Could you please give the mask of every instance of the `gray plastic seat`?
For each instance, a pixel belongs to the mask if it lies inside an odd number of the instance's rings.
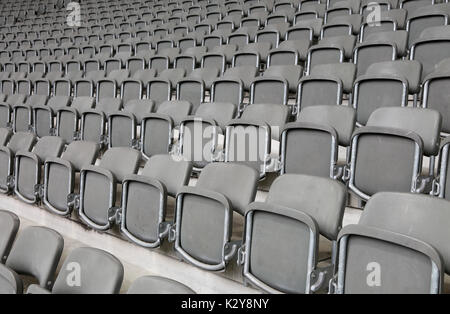
[[[0,210],[0,228],[1,232],[0,233],[0,264],[5,263],[10,251],[17,234],[20,225],[20,221],[17,215],[11,212],[3,210]]]
[[[394,75],[404,77],[408,82],[409,94],[416,94],[420,92],[422,65],[418,62],[414,60],[397,60],[395,61],[391,61],[376,63],[369,66],[366,73],[373,75]]]
[[[123,81],[120,87],[120,98],[122,98],[123,102],[126,103],[131,100],[135,100],[142,99],[144,95],[144,85],[142,81],[138,80],[130,79],[128,79]]]
[[[276,104],[260,104],[258,105],[251,105],[246,107],[240,119],[231,120],[226,127],[224,152],[225,156],[225,162],[235,162],[244,164],[253,168],[259,172],[261,178],[264,178],[269,167],[274,161],[270,156],[272,139],[279,140],[281,132],[288,118],[290,110],[287,106]]]
[[[230,102],[235,105],[240,107],[243,101],[244,93],[244,83],[240,80],[229,79],[223,78],[219,78],[213,82],[212,87],[211,85],[210,100],[212,102]]]
[[[102,79],[98,81],[97,80],[96,89],[96,101],[98,102],[103,99],[106,98],[116,98],[117,96],[117,92],[118,86],[115,80],[107,79]],[[90,96],[88,95],[81,95],[77,93],[77,96]]]
[[[195,187],[183,187],[178,191],[175,226],[175,250],[181,255],[183,259],[203,269],[213,271],[224,270],[227,264],[236,253],[238,246],[231,241],[231,231],[233,211],[243,214],[246,206],[254,200],[259,176],[255,170],[242,164],[230,163],[210,163],[202,170]]]
[[[355,36],[337,36],[335,37],[325,38],[321,40],[318,44],[310,47],[308,53],[306,68],[306,74],[311,73],[311,69],[315,66],[320,64],[324,64],[341,63],[348,59],[351,59],[356,40]]]
[[[185,77],[186,73],[184,69],[167,69],[158,74],[160,75],[157,77],[162,80],[166,80],[170,82],[172,88],[175,88],[178,82]]]
[[[0,193],[7,193],[11,191],[14,179],[13,177],[14,173],[14,158],[16,153],[20,151],[30,151],[36,142],[36,138],[34,134],[30,133],[23,132],[19,132],[12,135],[7,145],[0,147]]]
[[[422,65],[422,80],[428,75],[434,71],[436,65],[440,63],[443,60],[450,57],[450,26],[443,26],[441,27],[434,27],[424,30],[419,38],[412,43],[410,50],[410,60],[418,60]]]
[[[173,129],[179,125],[184,118],[190,114],[192,110],[192,106],[189,102],[183,101],[166,101],[161,104],[155,113],[148,114],[143,116],[141,126],[141,134],[139,143],[139,147],[141,152],[145,158],[149,158],[154,155],[163,154],[167,154],[172,151],[173,137]]]
[[[313,293],[329,283],[321,277],[328,277],[332,274],[333,264],[326,267],[318,267],[319,235],[322,235],[332,241],[336,241],[342,222],[346,199],[346,187],[341,183],[330,179],[296,174],[286,174],[277,178],[271,185],[267,199],[264,203],[256,202],[247,206],[245,215],[246,221],[244,240],[240,252],[240,261],[243,266],[243,274],[246,281],[266,292],[273,293]],[[311,273],[317,275],[311,278]]]
[[[102,146],[108,144],[108,139],[106,135],[106,125],[107,119],[109,115],[118,111],[122,108],[122,100],[118,98],[102,98],[96,105],[95,109],[85,111],[81,114],[80,135],[80,140],[92,141],[98,143]]]
[[[439,161],[437,169],[438,169],[436,176],[433,181],[433,185],[432,189],[431,194],[439,197],[448,200],[450,199],[450,194],[449,189],[450,187],[448,171],[449,167],[449,159],[448,155],[450,144],[449,137],[442,140],[441,147],[439,154]]]
[[[292,62],[292,57],[296,58],[300,61],[306,61],[308,53],[308,48],[309,50],[311,44],[310,41],[304,40],[296,40],[290,39],[280,43],[279,48],[273,50],[269,53],[270,59],[270,64],[275,65],[283,65],[290,64],[287,62]],[[293,56],[292,52],[296,53]]]
[[[325,76],[338,77],[342,83],[343,93],[347,94],[351,94],[356,75],[356,66],[352,63],[336,63],[334,64],[322,64],[314,66],[311,70],[311,75],[317,75],[327,77]]]
[[[154,79],[148,82],[147,87],[146,85],[147,95],[147,99],[150,99],[155,102],[155,104],[157,107],[162,103],[166,101],[170,101],[172,94],[172,86],[171,82],[167,80],[163,80],[158,78],[159,79]]]
[[[0,130],[0,145],[5,147],[11,137],[12,136],[12,132],[10,129],[5,127],[1,127]]]
[[[180,154],[184,159],[193,162],[194,170],[199,171],[207,164],[220,158],[220,152],[218,149],[220,145],[219,140],[219,135],[222,135],[225,128],[226,123],[235,117],[236,113],[236,106],[229,103],[202,103],[198,108],[193,116],[189,116],[183,119],[180,125],[179,146]]]
[[[364,74],[371,64],[386,61],[393,61],[402,57],[407,50],[406,45],[406,41],[407,31],[392,31],[390,32],[381,32],[372,34],[366,37],[365,42],[358,44],[355,48],[353,61],[357,66],[357,76]]]
[[[176,100],[172,101],[167,101],[161,104],[157,109],[156,113],[160,114],[164,114],[170,116],[175,124],[175,126],[177,126],[181,123],[182,119],[189,115],[193,110],[192,108],[192,104],[190,102],[186,101],[179,100]]]
[[[166,153],[165,155],[155,155],[150,157],[140,175],[132,174],[126,175],[123,180],[122,199],[121,203],[122,207],[116,213],[116,221],[120,226],[121,232],[131,241],[141,246],[151,248],[159,247],[167,236],[170,224],[166,219],[167,201],[169,196],[175,197],[179,189],[188,184],[192,168],[192,163],[182,160],[177,160]]]
[[[208,67],[204,68],[201,68],[195,69],[187,76],[187,80],[188,79],[202,80],[204,82],[205,88],[209,90],[211,87],[213,81],[218,77],[220,73],[220,69],[216,67]]]
[[[434,109],[440,112],[443,118],[442,125],[442,132],[446,133],[450,133],[450,118],[448,108],[449,90],[450,74],[450,70],[447,65],[447,64],[450,59],[445,59],[436,66],[435,70],[424,78],[423,84],[422,107],[427,108]]]
[[[246,90],[250,89],[251,84],[256,76],[258,70],[256,67],[252,66],[240,66],[238,67],[232,67],[227,69],[222,77],[223,78],[229,79],[238,80],[242,81]]]
[[[64,241],[61,235],[55,231],[48,228],[33,226],[25,229],[19,234],[4,265],[0,263],[0,289],[1,293],[14,294],[23,294],[23,283],[20,275],[24,275],[31,276],[37,279],[40,287],[44,288],[48,288],[52,286],[54,275],[63,250]]]
[[[348,148],[350,145],[351,136],[355,127],[356,113],[352,108],[344,106],[328,106],[324,105],[304,108],[299,114],[296,122],[286,124],[282,132],[281,139],[281,174],[288,173],[311,175],[338,179],[343,175],[342,166],[338,165],[338,153],[339,145]]]
[[[303,68],[301,66],[289,65],[270,65],[264,72],[263,77],[278,77],[283,79],[287,81],[289,88],[289,92],[295,93],[297,88],[298,84],[303,72]]]
[[[89,110],[93,108],[95,100],[93,97],[73,97],[70,107],[65,107],[58,109],[57,113],[56,122],[56,135],[62,137],[67,145],[74,140],[80,138],[79,129],[79,124],[80,118],[82,113]]]
[[[340,36],[349,35],[355,35],[359,34],[362,21],[362,16],[359,14],[351,14],[347,15],[342,15],[327,19],[326,23],[322,27],[321,34],[321,38]]]
[[[37,202],[40,197],[41,172],[45,161],[48,157],[54,158],[59,157],[63,150],[64,146],[64,141],[62,138],[54,136],[46,136],[39,139],[31,152],[25,151],[18,151],[15,155],[15,173],[14,192],[20,199],[28,203],[33,204]]]
[[[130,77],[133,79],[142,81],[145,86],[148,82],[156,77],[156,71],[153,69],[142,69],[137,71]]]
[[[127,294],[196,294],[193,290],[186,286],[181,283],[174,280],[162,277],[156,276],[144,276],[135,280],[128,289]]]
[[[401,107],[389,107],[376,109],[371,115],[365,127],[357,129],[352,136],[352,143],[350,165],[349,187],[360,197],[366,200],[372,195],[381,191],[404,192],[423,192],[431,181],[428,176],[421,177],[423,156],[435,157],[439,150],[439,138],[442,117],[436,110]],[[432,175],[434,169],[429,169],[429,175]]]
[[[238,52],[245,53],[254,53],[259,55],[259,59],[262,60],[267,60],[269,53],[272,48],[272,47],[271,43],[267,42],[255,42],[253,43],[248,43],[240,48]]]
[[[113,80],[116,82],[117,86],[121,86],[122,82],[127,79],[130,75],[130,74],[129,70],[125,69],[118,69],[111,71],[108,75],[108,79]]]
[[[329,74],[325,76],[319,75],[309,75],[301,78],[298,86],[297,97],[297,111],[301,111],[302,109],[310,106],[325,105],[338,105],[342,103],[343,93],[343,84],[340,78],[332,76]]]
[[[23,132],[29,131],[33,124],[34,120],[34,116],[33,111],[35,107],[45,106],[47,102],[48,97],[44,95],[36,95],[36,94],[28,97],[25,103],[21,104],[16,104],[13,108],[13,118],[14,116],[13,125],[13,130],[16,132],[25,131]]]
[[[81,247],[73,250],[65,260],[60,272],[57,277],[51,291],[35,285],[31,285],[26,292],[29,294],[118,294],[122,284],[124,273],[124,269],[122,263],[113,255],[105,251],[94,248]],[[79,273],[79,284],[74,278],[74,281],[69,280],[74,269],[78,269]],[[72,265],[78,265],[79,268],[74,268]]]
[[[102,157],[98,166],[84,166],[80,172],[80,191],[79,214],[82,221],[89,226],[97,230],[106,230],[111,228],[111,222],[109,218],[110,209],[116,205],[116,196],[118,183],[122,182],[126,175],[137,173],[141,156],[140,152],[131,148],[121,147],[114,147],[107,150]]]
[[[200,79],[188,78],[181,80],[177,83],[176,98],[179,101],[187,101],[191,103],[194,111],[200,104],[204,102],[205,97],[206,87],[204,81]]]
[[[264,75],[263,77],[259,77],[254,79],[251,85],[250,90],[250,105],[255,104],[278,104],[287,105],[289,93],[289,85],[286,79],[278,76],[274,77]]]
[[[142,119],[145,115],[154,111],[155,107],[155,105],[153,101],[148,99],[134,99],[132,100],[127,101],[129,102],[124,102],[123,111],[126,112],[131,113],[135,116],[137,125],[141,123]]]
[[[58,110],[62,108],[68,107],[70,103],[70,96],[53,96],[48,100],[47,105],[43,106],[39,106],[37,105],[33,107],[33,129],[36,135],[39,137],[47,136],[55,134],[55,126],[54,119],[56,115]]]
[[[429,5],[421,8],[413,12],[409,11],[407,20],[406,29],[408,32],[408,39],[409,47],[416,40],[421,37],[421,33],[427,28],[447,25],[450,12],[450,8],[447,3],[434,5],[434,2],[433,5]]]
[[[448,247],[443,240],[447,235],[449,229],[445,227],[445,223],[449,218],[449,205],[448,201],[423,195],[404,193],[381,192],[374,195],[367,203],[358,224],[345,226],[339,235],[340,252],[339,257],[340,261],[338,275],[335,285],[337,293],[395,294],[399,293],[416,294],[437,294],[442,292],[444,273],[449,273],[449,254]],[[395,273],[395,277],[388,275]]]
[[[400,74],[368,74],[359,76],[355,81],[352,104],[357,113],[357,121],[359,125],[365,125],[367,122],[370,116],[376,109],[384,107],[404,107],[408,105],[408,98],[409,86],[407,78]],[[374,66],[379,65],[376,62]]]
[[[44,173],[44,183],[42,200],[45,207],[52,212],[59,215],[66,216],[70,214],[76,204],[68,201],[68,197],[75,192],[75,175],[80,172],[81,168],[85,166],[94,164],[99,151],[99,147],[97,143],[84,141],[74,141],[68,145],[60,158],[47,158],[45,162]]]

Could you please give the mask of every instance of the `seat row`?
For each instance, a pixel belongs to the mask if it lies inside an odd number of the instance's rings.
[[[0,210],[0,254],[2,258],[0,262],[0,294],[23,294],[24,290],[23,275],[30,276],[36,279],[38,283],[29,285],[25,293],[30,294],[116,294],[120,291],[124,275],[124,269],[121,262],[113,255],[103,250],[90,247],[82,247],[71,250],[55,279],[56,270],[64,248],[64,240],[59,233],[46,227],[34,226],[28,227],[19,232],[20,219],[10,211]],[[186,286],[176,281],[166,278],[154,276],[145,276],[139,278],[130,285],[127,294],[190,294],[196,293]]]

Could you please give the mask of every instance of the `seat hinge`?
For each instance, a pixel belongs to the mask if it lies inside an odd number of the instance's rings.
[[[69,209],[74,210],[78,210],[80,206],[80,195],[75,193],[72,193],[67,196],[67,204]]]
[[[333,179],[335,180],[339,180],[346,181],[347,179],[345,178],[346,174],[347,165],[339,165],[335,164],[333,167]],[[348,177],[349,179],[349,174]]]
[[[172,223],[168,231],[168,237],[167,237],[169,242],[174,242],[176,239],[176,223],[173,224]]]
[[[419,193],[428,192],[428,193],[432,190],[433,182],[434,177],[432,176],[426,175],[424,176],[420,175],[416,177],[413,188],[415,193]]]
[[[335,165],[335,169],[337,169],[333,171],[334,173],[333,175],[335,179],[339,179],[343,181],[343,182],[347,182],[350,180],[351,172],[350,165],[348,164],[344,165]]]
[[[52,127],[54,128],[50,128],[49,130],[49,134],[52,136],[56,136],[57,135],[57,131],[56,128]]]
[[[100,136],[100,144],[103,146],[107,146],[109,142],[109,138],[107,134],[104,134]]]
[[[133,149],[140,150],[141,148],[141,144],[140,139],[133,139],[131,145]]]
[[[229,262],[236,254],[241,245],[241,241],[230,241],[232,242],[228,242],[224,245],[223,252],[224,260],[225,262]]]
[[[337,274],[330,279],[329,284],[328,290],[328,294],[336,294],[337,292],[337,278],[338,278]]]
[[[241,266],[244,265],[245,261],[246,253],[246,248],[245,244],[242,244],[239,248],[237,254],[237,264]]]
[[[317,268],[311,271],[310,276],[310,291],[314,293],[320,290],[328,288],[328,285],[330,281],[334,275],[333,269],[333,265],[329,265],[329,266]]]
[[[8,189],[14,189],[15,185],[15,176],[13,175],[9,175],[8,177],[7,175],[6,185]]]
[[[171,229],[172,225],[170,222],[161,222],[158,227],[158,231],[159,237],[160,239],[169,238],[170,236]]]
[[[75,131],[73,134],[73,139],[74,141],[81,140],[81,132],[79,131]]]
[[[440,186],[439,179],[439,178],[435,178],[432,183],[432,189],[430,193],[430,195],[437,196],[439,196],[441,188]]]
[[[122,208],[120,207],[112,207],[108,209],[108,221],[112,224],[120,225],[122,217]]]
[[[34,194],[36,198],[37,199],[39,200],[43,198],[44,194],[44,185],[42,184],[36,184],[34,187]]]

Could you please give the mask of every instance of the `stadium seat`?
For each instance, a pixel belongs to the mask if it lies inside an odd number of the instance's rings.
[[[122,264],[116,257],[105,251],[94,248],[81,247],[73,250],[65,260],[52,288],[34,285],[30,285],[27,290],[27,294],[115,294],[119,293],[122,284],[124,273],[124,269]],[[73,283],[68,279],[73,269],[75,262],[80,275],[79,282],[83,284],[77,284],[77,280]]]
[[[20,275],[26,275],[31,276],[37,280],[40,287],[45,289],[52,286],[54,275],[64,247],[64,241],[61,235],[55,231],[45,227],[39,227],[33,226],[25,229],[20,233],[12,247],[5,264],[0,264],[0,289],[1,293],[12,294],[23,294],[23,282]]]
[[[243,244],[239,252],[239,260],[243,267],[243,273],[245,280],[266,292],[273,293],[312,293],[320,289],[322,285],[328,284],[325,278],[332,276],[334,264],[322,268],[318,267],[319,234],[335,242],[341,227],[346,198],[346,187],[341,183],[330,179],[296,174],[285,174],[276,179],[271,186],[266,201],[251,203],[245,209],[245,215],[246,223]]]
[[[236,253],[238,248],[236,244],[231,242],[231,231],[233,211],[243,214],[247,205],[255,199],[256,187],[259,176],[255,170],[245,165],[233,163],[213,163],[206,166],[202,171],[195,187],[183,187],[179,189],[177,196],[176,218],[174,227],[175,249],[183,259],[203,269],[213,271],[224,270],[227,264]],[[206,220],[210,223],[202,223]]]
[[[44,166],[44,183],[42,200],[45,207],[53,213],[64,216],[68,216],[76,205],[73,196],[75,192],[75,175],[80,172],[81,168],[85,166],[94,164],[98,154],[99,149],[98,144],[92,142],[80,141],[74,141],[68,145],[61,158],[46,158]],[[71,199],[69,203],[69,195]]]

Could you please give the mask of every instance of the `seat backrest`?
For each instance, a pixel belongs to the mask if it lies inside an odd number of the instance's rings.
[[[35,143],[36,141],[36,137],[34,134],[26,132],[16,132],[10,139],[7,145],[8,148],[14,153],[21,150],[26,151],[30,151],[32,147]]]
[[[175,197],[179,188],[188,184],[192,169],[192,165],[190,162],[182,160],[178,160],[167,154],[165,155],[155,155],[150,158],[142,171],[141,175],[156,179],[162,182],[166,187],[168,195]]]
[[[112,172],[115,176],[117,180],[122,181],[125,175],[130,174],[134,174],[137,172],[139,164],[141,157],[141,153],[138,151],[130,148],[124,147],[114,147],[108,149],[101,158],[99,166],[108,170]]]
[[[120,290],[122,284],[124,271],[122,263],[115,257],[109,253],[99,249],[82,247],[73,250],[66,259],[56,280],[51,293],[60,294],[117,294]],[[71,278],[71,274],[74,270],[78,270],[80,276],[79,281],[80,284],[70,284],[67,278]]]
[[[74,141],[68,145],[65,151],[62,156],[63,159],[68,161],[72,164],[76,171],[78,171],[85,166],[92,165],[95,161],[97,157],[99,151],[99,147],[97,143],[85,141]]]
[[[241,104],[243,99],[244,87],[243,82],[240,80],[226,79],[222,78],[214,81],[211,88],[211,102],[230,102],[237,106]]]
[[[266,202],[272,204],[278,205],[302,211],[312,217],[316,222],[319,228],[321,234],[331,240],[336,240],[341,227],[346,201],[347,188],[341,183],[333,179],[297,174],[286,174],[277,178],[271,185]]]
[[[6,260],[9,254],[11,248],[14,241],[19,228],[20,222],[18,216],[13,213],[8,211],[0,210],[0,230],[2,230],[0,234],[0,264],[3,264]]]
[[[195,116],[205,119],[212,119],[216,121],[219,126],[223,129],[228,122],[235,117],[237,110],[237,106],[231,103],[221,102],[213,102],[209,103],[204,103],[200,104],[195,113]]]
[[[18,273],[35,277],[38,281],[41,287],[48,288],[51,286],[56,269],[64,247],[64,241],[61,235],[55,231],[51,229],[43,227],[32,226],[23,230],[17,238],[11,250],[7,260],[6,265]]]
[[[9,140],[12,134],[12,131],[5,127],[1,127],[0,130],[0,146],[5,146]]]
[[[106,98],[99,99],[99,100],[96,105],[95,109],[102,111],[106,114],[112,113],[121,109],[122,105],[122,100],[118,98],[104,97]]]
[[[35,153],[43,162],[48,157],[58,157],[61,153],[64,147],[64,141],[62,138],[55,136],[44,136],[38,140],[36,144],[33,149],[33,153]]]
[[[225,195],[230,201],[234,210],[241,214],[245,213],[245,207],[254,200],[256,193],[256,189],[259,178],[259,174],[253,168],[243,165],[235,163],[210,163],[202,171],[197,182],[196,187],[214,191]]]
[[[74,97],[72,101],[71,107],[75,109],[79,112],[83,112],[90,109],[94,106],[95,99],[93,97],[89,97],[84,96],[80,97]]]
[[[312,123],[320,125],[331,126],[335,130],[338,135],[339,144],[343,146],[349,146],[350,144],[352,134],[355,127],[356,117],[356,113],[354,109],[344,106],[328,106],[325,105],[321,106],[314,106],[305,108],[298,114],[297,122],[301,122]]]
[[[377,109],[381,107],[398,107],[407,105],[408,89],[408,83],[407,79],[401,76],[384,74],[382,75],[371,75],[368,74],[359,76],[355,83],[353,105],[357,112],[357,119],[358,123],[365,125],[371,114]]]
[[[69,106],[71,97],[67,96],[52,96],[48,101],[47,106],[55,110]]]
[[[401,129],[413,132],[420,136],[423,142],[424,148],[424,153],[427,155],[435,155],[439,152],[440,138],[440,134],[442,119],[441,114],[435,110],[431,109],[423,109],[404,107],[391,107],[387,108],[381,108],[374,111],[369,118],[367,126],[385,127]]]
[[[251,105],[246,108],[243,113],[241,117],[243,119],[253,121],[259,124],[267,123],[271,128],[271,132],[273,140],[278,140],[282,129],[287,121],[289,114],[289,110],[288,106],[276,104],[259,104],[257,105]]]
[[[450,273],[450,251],[445,239],[448,238],[450,230],[445,226],[445,222],[448,221],[450,213],[449,208],[449,201],[424,195],[405,193],[381,192],[374,195],[367,203],[360,219],[359,224],[382,229],[393,232],[407,235],[425,242],[437,250],[442,257],[446,274]]]
[[[183,101],[177,100],[175,101],[166,101],[160,104],[157,109],[157,113],[161,114],[165,114],[171,117],[174,121],[175,125],[179,125],[182,119],[190,114],[192,110],[192,105],[187,101]]]
[[[250,103],[253,104],[279,104],[286,105],[287,103],[289,90],[288,84],[286,80],[281,78],[275,77],[272,78],[264,76],[265,77],[255,79],[252,84],[251,88]]]

